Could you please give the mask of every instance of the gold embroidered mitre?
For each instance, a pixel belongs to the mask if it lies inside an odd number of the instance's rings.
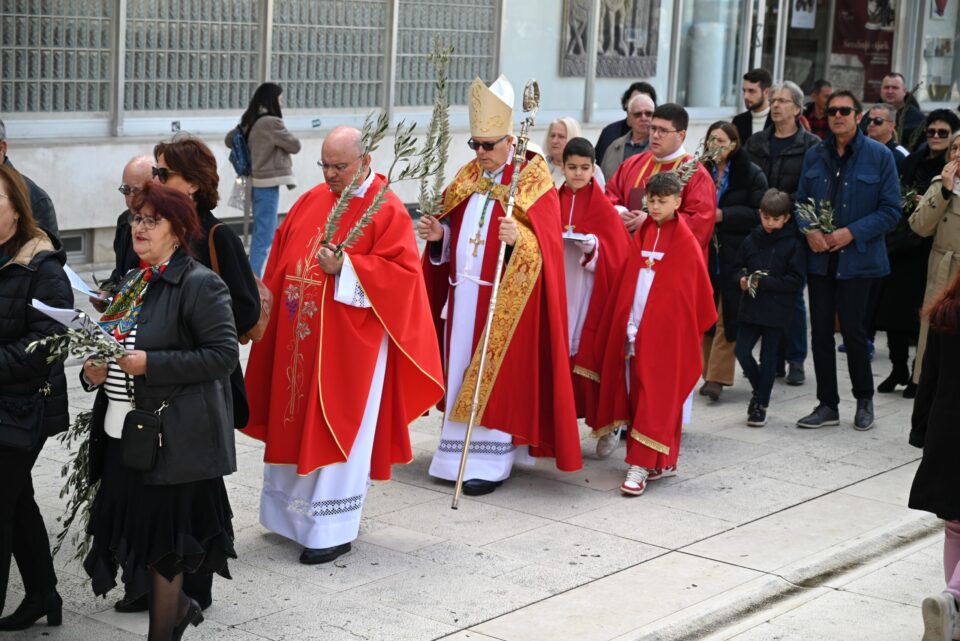
[[[498,137],[512,134],[513,128],[512,117],[513,113],[514,93],[512,86],[504,76],[500,75],[496,81],[488,88],[478,77],[472,83],[469,90],[469,112],[471,136],[482,138],[491,137]]]

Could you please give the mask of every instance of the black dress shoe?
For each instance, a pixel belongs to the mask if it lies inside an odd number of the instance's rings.
[[[133,613],[148,611],[148,598],[146,594],[138,597],[134,597],[129,594],[125,594],[123,598],[116,602],[114,606],[114,610],[121,613]]]
[[[189,599],[189,605],[186,614],[171,632],[171,641],[180,641],[188,625],[197,626],[205,620],[200,605],[193,599]]]
[[[0,618],[0,631],[17,631],[27,629],[41,618],[46,617],[48,626],[60,626],[62,622],[62,600],[57,591],[53,590],[47,593],[27,595],[13,613],[6,617]]]
[[[489,494],[493,492],[502,485],[502,481],[490,481],[478,479],[465,480],[462,486],[462,491],[464,495],[473,496],[477,496]]]
[[[302,564],[321,564],[331,562],[351,550],[351,543],[348,542],[343,544],[331,547],[318,549],[314,548],[304,548],[299,560]]]
[[[880,393],[893,393],[898,385],[907,385],[910,381],[910,376],[908,372],[897,371],[896,368],[888,377],[878,384],[876,390]]]
[[[917,385],[911,381],[906,386],[902,394],[903,398],[912,399],[916,397],[917,391]]]

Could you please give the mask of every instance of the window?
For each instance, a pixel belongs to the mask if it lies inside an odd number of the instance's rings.
[[[0,113],[85,113],[110,111],[111,0],[89,0],[69,2],[41,2],[25,0],[3,0],[0,15],[0,66],[3,80],[0,84]]]
[[[258,0],[205,0],[201,2],[179,1],[129,0],[126,30],[126,44],[124,109],[134,111],[234,110],[244,108],[257,84],[257,65],[261,46],[259,34]]]
[[[274,7],[272,43],[271,78],[283,87],[286,106],[293,108],[369,108],[382,106],[388,17],[388,3],[384,0],[277,0]]]
[[[499,28],[497,0],[399,0],[397,57],[398,65],[396,80],[396,105],[401,106],[429,105],[433,101],[435,73],[427,54],[433,50],[437,37],[443,46],[454,46],[449,69],[448,93],[452,104],[465,104],[468,86],[476,76],[488,82],[494,79]]]
[[[681,37],[678,44],[680,48],[677,102],[692,107],[739,106],[742,53],[740,49],[741,32],[743,28],[743,0],[687,0],[683,5]]]
[[[960,10],[957,3],[928,2],[923,21],[922,35],[923,39],[920,64],[920,79],[922,84],[918,92],[920,100],[955,103],[960,97],[958,86],[960,82],[960,58],[955,50],[960,38],[960,21],[958,17]]]

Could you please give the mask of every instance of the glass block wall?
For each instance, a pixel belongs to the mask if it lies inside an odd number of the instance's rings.
[[[387,0],[276,0],[274,5],[271,70],[272,79],[284,88],[285,104],[292,108],[366,108],[382,106],[389,8]]]
[[[112,0],[0,0],[0,113],[20,113],[105,112],[110,110],[110,69]]]
[[[257,0],[127,0],[124,109],[131,111],[234,110],[244,108],[257,85],[258,63],[261,46]]]
[[[476,76],[490,83],[494,78],[499,30],[497,0],[400,0],[399,4],[397,53],[396,104],[400,106],[432,105],[433,97],[434,70],[426,57],[433,49],[435,39],[439,37],[443,44],[455,46],[449,69],[449,93],[452,104],[465,104],[468,86]]]

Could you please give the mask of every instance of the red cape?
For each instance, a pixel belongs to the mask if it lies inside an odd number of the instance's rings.
[[[430,327],[431,319],[409,215],[401,201],[391,192],[353,247],[345,249],[371,308],[359,308],[334,301],[335,277],[320,271],[315,256],[328,216],[338,197],[323,183],[301,196],[277,231],[263,280],[276,298],[267,332],[252,348],[246,374],[251,419],[244,433],[266,443],[264,459],[267,464],[296,465],[298,474],[306,475],[321,467],[346,461],[359,430],[384,330],[388,338],[386,370],[372,456],[371,478],[389,479],[391,464],[413,460],[407,427],[442,396],[442,365]],[[386,179],[377,174],[364,197],[351,199],[333,241],[338,243],[367,208]]]
[[[606,330],[599,334],[593,352],[595,361],[583,365],[598,376],[600,389],[596,415],[590,423],[598,436],[620,426],[631,425],[630,437],[660,453],[667,454],[680,444],[674,442],[682,417],[682,405],[702,374],[701,343],[704,332],[716,322],[717,315],[708,274],[698,243],[684,221],[675,218],[663,224],[656,250],[664,252],[664,258],[653,267],[656,273],[637,334],[631,370],[631,392],[628,399],[626,386],[625,357],[626,333],[640,269],[646,263],[640,251],[652,249],[657,230],[656,223],[651,219],[646,220],[633,238],[630,254],[622,271],[622,276],[604,312],[600,326]]]
[[[717,196],[715,184],[708,170],[698,163],[698,168],[682,191],[681,203],[678,213],[683,216],[706,256],[716,223]],[[606,184],[606,195],[614,205],[628,206],[630,192],[635,187],[642,187],[650,176],[656,173],[674,170],[679,164],[693,160],[693,156],[689,155],[682,156],[672,161],[658,162],[651,151],[646,151],[624,161]]]
[[[482,399],[477,424],[511,434],[516,445],[529,445],[532,456],[555,457],[558,469],[572,472],[582,466],[579,436],[569,363],[562,241],[558,196],[544,159],[530,152],[521,174],[514,213],[521,234],[505,266],[498,296],[487,366],[480,384]],[[445,302],[452,314],[455,288],[450,288],[448,279],[456,275],[455,250],[448,264],[434,265],[429,261],[429,245],[423,258],[423,269],[441,350],[450,330],[439,317]],[[476,160],[463,167],[444,194],[445,218],[450,223],[451,249],[457,246],[463,213],[482,173]],[[476,379],[477,353],[489,306],[491,288],[482,288],[477,302],[472,361],[457,399],[450,399],[451,415],[466,422],[463,412],[465,399],[468,410]],[[491,210],[493,217],[485,240],[481,279],[493,281],[499,246],[499,221],[505,215],[504,198],[495,200]],[[508,186],[515,168],[511,163],[502,174],[501,185]]]
[[[595,235],[599,240],[600,253],[594,274],[594,281],[588,309],[582,330],[578,355],[572,359],[574,367],[583,352],[591,350],[595,342],[603,309],[612,288],[620,277],[620,271],[629,251],[630,237],[617,212],[595,180],[575,194],[566,183],[559,190],[561,221],[566,225],[570,220],[570,210],[573,206],[572,222],[575,232]],[[578,416],[586,416],[596,408],[598,387],[593,379],[581,376],[573,376],[573,386]]]

